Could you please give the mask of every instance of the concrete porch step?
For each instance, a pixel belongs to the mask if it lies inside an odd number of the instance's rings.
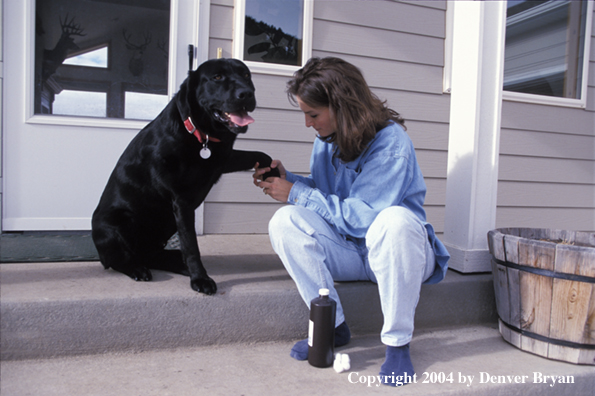
[[[267,235],[213,236],[198,237],[206,268],[218,285],[218,293],[212,297],[192,292],[187,277],[154,270],[153,282],[136,282],[117,272],[103,269],[99,262],[72,263],[4,264],[0,265],[1,329],[1,358],[5,360],[116,352],[203,346],[220,344],[283,341],[307,337],[308,309],[301,299],[293,282],[272,250]],[[416,328],[422,329],[484,323],[497,323],[491,274],[463,275],[451,271],[442,283],[423,287],[416,315]],[[353,335],[379,334],[382,324],[382,317],[376,284],[367,282],[347,282],[337,285]]]

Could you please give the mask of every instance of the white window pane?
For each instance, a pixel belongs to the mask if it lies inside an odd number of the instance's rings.
[[[53,104],[53,114],[66,115],[90,116],[97,117],[106,117],[106,93],[100,92],[73,91],[67,90],[63,90],[60,94],[56,95]]]
[[[125,118],[129,119],[150,120],[154,119],[164,108],[168,104],[168,99],[167,95],[150,94],[133,92],[125,92]]]
[[[62,64],[70,65],[85,66],[89,67],[106,68],[108,67],[108,46],[67,58]]]

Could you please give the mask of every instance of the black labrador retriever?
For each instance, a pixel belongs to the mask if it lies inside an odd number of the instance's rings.
[[[166,108],[133,139],[118,161],[109,179],[92,218],[92,236],[103,266],[121,272],[138,281],[149,281],[153,278],[150,269],[158,269],[190,276],[192,289],[210,295],[216,293],[217,285],[208,275],[201,261],[194,224],[194,212],[223,173],[252,169],[257,162],[263,167],[270,166],[271,158],[264,153],[233,150],[233,144],[238,134],[246,132],[249,124],[255,120],[247,114],[256,108],[255,90],[249,69],[240,61],[232,59],[218,59],[205,62],[195,71],[189,73],[178,92]],[[179,235],[181,250],[164,250],[168,241],[177,230]],[[274,170],[267,177],[279,174]]]

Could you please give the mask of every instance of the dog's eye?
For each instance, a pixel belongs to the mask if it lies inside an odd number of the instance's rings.
[[[244,77],[246,78],[244,79],[248,79],[246,80],[250,79],[250,73],[245,73]]]
[[[213,79],[219,81],[220,79],[221,81],[223,77],[222,76],[222,75],[215,75],[213,78]]]

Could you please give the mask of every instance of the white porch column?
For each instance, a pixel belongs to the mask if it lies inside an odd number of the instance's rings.
[[[487,232],[495,227],[498,173],[498,162],[506,18],[506,1],[451,1],[448,5],[454,7],[453,40],[451,88],[451,100],[445,218],[445,232],[442,239],[451,255],[450,267],[461,272],[482,272],[491,270],[487,241]]]

